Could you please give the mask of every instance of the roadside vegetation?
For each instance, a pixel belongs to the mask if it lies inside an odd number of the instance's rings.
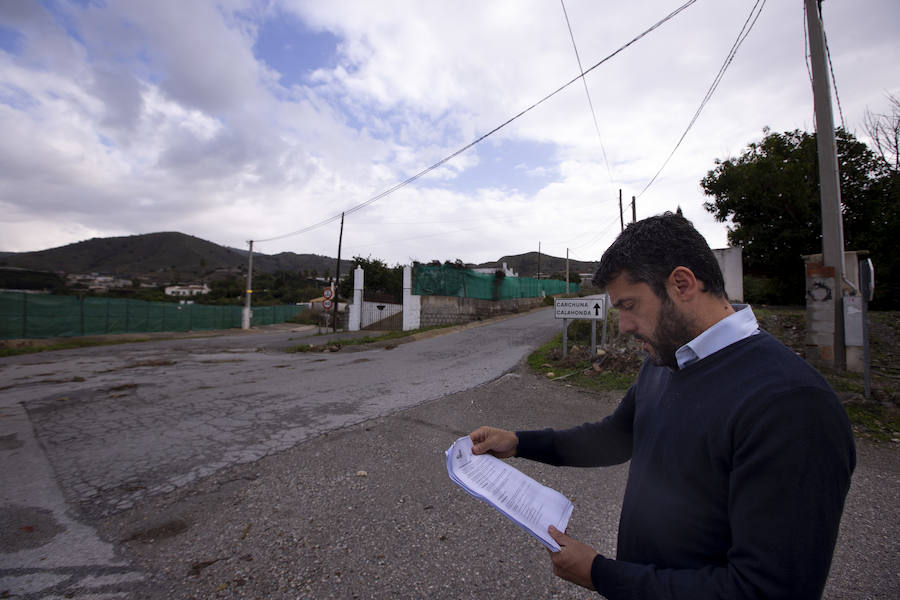
[[[900,325],[900,311],[870,312],[871,395],[866,399],[863,374],[824,367],[817,367],[842,400],[857,436],[879,442],[900,443]],[[625,391],[637,376],[643,357],[640,347],[630,336],[617,336],[617,312],[614,308],[610,313],[607,346],[600,349],[601,322],[597,328],[598,355],[591,357],[590,322],[585,320],[570,322],[568,329],[568,351],[566,357],[562,356],[562,332],[528,356],[528,364],[532,370],[560,384],[598,391]],[[754,310],[762,327],[805,358],[805,310],[801,308],[782,308],[762,307]]]
[[[12,356],[35,353],[110,345],[155,341],[169,338],[155,337],[132,337],[117,339],[87,338],[73,338],[62,341],[44,342],[44,340],[0,340],[0,357]]]
[[[420,334],[453,326],[454,325],[439,325],[407,331],[391,331],[376,335],[368,335],[356,338],[346,338],[318,344],[312,343],[299,344],[285,349],[285,352],[292,353],[319,352],[338,352],[341,348],[380,343],[384,345],[386,349],[392,349],[400,343]],[[327,335],[331,332],[325,332],[317,335]]]

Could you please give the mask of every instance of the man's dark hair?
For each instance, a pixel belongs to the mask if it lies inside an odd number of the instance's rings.
[[[689,221],[680,215],[667,212],[628,225],[609,248],[604,253],[598,270],[593,280],[594,285],[603,288],[622,273],[626,272],[630,283],[647,283],[660,299],[667,298],[665,283],[672,271],[679,266],[687,267],[703,285],[705,292],[725,298],[725,287],[722,272],[711,249],[705,240]]]

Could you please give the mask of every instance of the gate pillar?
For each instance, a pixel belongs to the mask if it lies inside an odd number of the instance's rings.
[[[354,271],[353,302],[349,308],[349,318],[348,329],[351,331],[359,331],[361,324],[361,317],[363,298],[364,272],[361,267],[357,267]]]

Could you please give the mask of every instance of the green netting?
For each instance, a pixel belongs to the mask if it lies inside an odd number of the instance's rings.
[[[241,327],[242,322],[242,307],[236,306],[167,303],[115,298],[63,296],[0,292],[0,339],[64,337],[111,334],[222,329]],[[252,325],[267,325],[284,322],[304,309],[293,305],[254,307]]]
[[[518,298],[529,298],[566,293],[566,282],[552,279],[539,279],[519,277],[505,277],[499,278],[494,275],[480,273],[447,265],[435,266],[417,265],[414,274],[414,294],[419,295],[452,296],[491,300],[504,300]],[[580,283],[569,283],[569,292],[574,293],[580,291]]]

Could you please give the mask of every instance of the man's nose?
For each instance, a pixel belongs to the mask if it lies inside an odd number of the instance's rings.
[[[621,333],[625,333],[627,334],[636,331],[636,325],[633,319],[627,315],[620,311],[619,316],[619,329]]]

